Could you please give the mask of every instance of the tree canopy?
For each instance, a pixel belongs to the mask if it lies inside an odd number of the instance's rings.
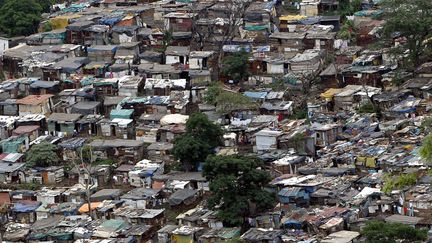
[[[240,225],[244,223],[245,217],[249,216],[256,209],[256,213],[264,211],[273,207],[275,200],[275,196],[262,188],[270,182],[270,175],[265,171],[261,169],[264,165],[263,161],[256,157],[236,155],[228,156],[209,156],[204,164],[203,173],[210,183],[210,190],[212,194],[208,201],[209,207],[218,210],[218,217],[228,225]]]
[[[23,35],[27,36],[32,34],[36,32],[41,19],[42,7],[38,3],[33,0],[6,0],[6,2],[1,6],[0,11],[0,30],[9,36],[18,36]]]
[[[37,3],[39,4],[41,8],[43,13],[50,13],[51,9],[51,7],[57,2],[54,0],[36,0],[36,4]]]
[[[368,221],[362,231],[362,235],[366,237],[366,242],[375,243],[379,243],[407,242],[422,241],[427,240],[427,230],[416,229],[410,226],[399,223],[388,223],[381,221],[371,220],[373,221]]]
[[[214,84],[210,86],[209,86],[204,97],[204,101],[209,104],[216,105],[217,99],[219,95],[223,92],[224,92],[222,88],[219,84]]]
[[[201,113],[193,113],[190,117],[186,124],[186,133],[176,138],[174,142],[174,147],[172,152],[174,157],[182,162],[185,170],[195,170],[199,162],[204,162],[208,155],[211,154],[214,148],[222,144],[222,138],[223,132],[220,127],[209,120],[205,114]]]
[[[248,109],[256,109],[260,106],[250,98],[243,95],[243,94],[224,91],[224,92],[220,93],[217,98],[216,101],[217,105],[216,106],[216,110],[220,113],[229,113],[233,111]]]
[[[222,73],[232,78],[233,80],[238,82],[243,81],[249,76],[249,54],[245,50],[241,50],[240,52],[225,57],[222,62]]]
[[[400,55],[405,53],[405,50],[409,50],[408,55],[409,67],[413,68],[417,67],[421,60],[430,55],[430,46],[429,44],[432,32],[430,27],[432,24],[432,1],[428,0],[414,0],[410,1],[402,0],[384,0],[382,4],[385,11],[386,21],[383,30],[386,37],[391,38],[398,36],[404,37],[405,41],[402,41],[402,45],[397,48],[393,48],[396,54]]]
[[[175,140],[175,145],[173,149],[173,156],[184,164],[184,169],[188,171],[192,169],[197,164],[195,163],[203,162],[211,152],[211,147],[207,144],[199,139],[195,139],[192,134],[186,134],[182,136]]]
[[[58,164],[59,160],[60,160],[56,152],[58,148],[57,147],[57,146],[47,142],[43,142],[39,144],[37,144],[32,146],[28,152],[27,151],[26,156],[27,166],[32,167],[47,167]]]

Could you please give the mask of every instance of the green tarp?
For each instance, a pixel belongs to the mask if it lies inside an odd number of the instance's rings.
[[[267,30],[268,28],[268,26],[266,25],[256,25],[254,26],[245,26],[245,30],[252,31],[258,31]]]
[[[1,143],[3,153],[17,153],[21,152],[20,149],[26,139],[26,136],[22,136],[20,137],[16,137],[9,139],[6,140]]]
[[[130,119],[134,111],[133,109],[116,109],[111,111],[110,116],[111,119],[119,118],[124,119]]]

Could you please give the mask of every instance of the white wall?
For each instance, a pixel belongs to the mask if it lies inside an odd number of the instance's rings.
[[[172,64],[179,63],[180,61],[180,60],[179,56],[166,56],[166,64]]]
[[[2,56],[5,50],[9,49],[9,41],[4,39],[1,39],[0,37],[0,56]]]

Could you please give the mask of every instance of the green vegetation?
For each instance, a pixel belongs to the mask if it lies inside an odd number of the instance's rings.
[[[375,113],[376,111],[374,105],[373,106],[372,102],[368,102],[363,104],[358,108],[358,112],[361,114],[370,113]]]
[[[405,81],[402,76],[400,72],[396,72],[394,77],[392,78],[391,83],[397,87],[400,87],[404,82]]]
[[[235,155],[229,156],[209,156],[205,162],[203,175],[210,181],[210,190],[212,194],[208,201],[209,208],[217,210],[218,216],[226,225],[233,226],[239,226],[244,222],[245,218],[254,213],[262,212],[273,207],[275,202],[275,196],[262,188],[270,182],[270,176],[267,171],[262,170],[264,163],[259,159],[255,157]],[[256,209],[257,212],[253,212],[252,207]]]
[[[269,88],[273,91],[284,91],[288,88],[287,87],[285,83],[285,80],[281,78],[277,78],[279,79],[273,79],[274,81],[272,83],[264,85],[265,88]]]
[[[34,191],[36,190],[40,190],[42,186],[41,184],[33,183],[19,183],[21,184],[17,184],[15,188],[17,189],[15,190],[30,190]]]
[[[421,242],[427,239],[427,229],[416,229],[410,226],[399,223],[388,223],[381,221],[373,220],[367,222],[361,233],[366,239],[366,242],[373,243],[385,243],[408,242]]]
[[[60,160],[57,154],[57,146],[47,142],[43,142],[39,144],[37,144],[32,146],[28,152],[26,154],[27,167],[47,167],[58,164]]]
[[[430,27],[432,24],[432,1],[428,0],[413,0],[408,2],[403,0],[384,0],[381,4],[385,10],[386,16],[386,21],[383,30],[384,37],[385,37],[391,40],[396,32],[407,40],[397,48],[393,48],[394,54],[401,56],[405,55],[405,50],[409,51],[407,56],[408,62],[406,65],[413,70],[420,64],[422,60],[430,57],[430,45],[426,45],[430,42],[432,31]]]
[[[212,85],[208,87],[206,94],[204,98],[204,101],[209,104],[216,105],[217,99],[217,98],[223,91],[222,87],[217,83],[216,84],[212,84]]]
[[[293,113],[289,118],[289,119],[294,120],[303,119],[307,119],[308,117],[308,113],[307,108],[301,107],[297,108],[296,107],[293,111]]]
[[[429,163],[432,163],[432,134],[430,134],[424,138],[422,146],[420,148],[419,153],[422,159]],[[431,122],[431,118],[427,118],[427,121],[423,121],[422,125],[423,127],[423,123],[427,122]],[[429,128],[430,130],[430,127]]]
[[[421,132],[429,133],[431,132],[432,124],[432,117],[426,117],[422,122],[420,126],[420,129],[423,131]]]
[[[407,186],[411,186],[416,184],[417,178],[417,174],[415,173],[411,173],[407,174],[402,174],[397,176],[391,175],[389,174],[384,177],[384,185],[382,189],[383,192],[387,194],[396,189],[402,189]]]
[[[354,21],[346,20],[339,30],[338,37],[345,40],[354,41],[356,38],[356,29],[353,22]]]
[[[216,106],[216,110],[220,113],[226,114],[234,111],[252,109],[256,109],[260,106],[250,98],[243,95],[244,94],[229,92],[225,92],[225,91],[218,95],[218,96],[216,100],[217,105]]]
[[[203,162],[212,151],[210,145],[198,139],[195,139],[193,135],[189,134],[185,134],[175,139],[173,151],[172,151],[174,158],[181,161],[183,165],[183,168],[187,171],[194,170],[199,162]]]
[[[214,148],[222,144],[222,138],[223,132],[220,127],[209,120],[205,114],[201,113],[193,113],[190,117],[186,124],[186,133],[175,139],[174,143],[174,147],[172,152],[174,157],[182,163],[185,170],[187,171],[196,169],[199,162],[204,162],[208,155],[213,152]]]
[[[42,13],[50,13],[51,11],[51,7],[57,2],[54,0],[36,0],[36,3],[39,4],[42,9]]]
[[[7,0],[0,9],[0,31],[4,32],[9,36],[18,36],[23,35],[27,36],[37,32],[37,31],[41,17],[42,9],[40,5],[33,0],[22,0],[18,1],[14,0]]]
[[[222,62],[222,74],[226,75],[230,77],[235,81],[240,82],[246,80],[249,76],[250,75],[249,70],[249,54],[245,50],[241,50],[240,52],[225,57]]]
[[[337,12],[337,15],[339,15],[343,17],[348,15],[352,15],[356,12],[361,10],[362,9],[361,6],[362,0],[340,0],[339,3],[339,8]],[[334,15],[334,13],[331,14]]]
[[[53,28],[51,22],[48,21],[43,24],[43,29],[42,27],[43,32],[47,32],[52,31]]]

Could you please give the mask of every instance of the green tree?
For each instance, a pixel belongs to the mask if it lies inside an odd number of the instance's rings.
[[[32,34],[36,32],[41,18],[42,9],[40,5],[33,0],[7,0],[0,9],[0,30],[10,36],[16,36],[23,35],[27,36]]]
[[[222,87],[218,84],[214,84],[210,86],[209,86],[207,90],[205,95],[204,100],[207,104],[210,104],[215,105],[217,101],[217,98],[223,91]]]
[[[346,40],[353,41],[356,39],[356,29],[353,22],[354,21],[346,20],[343,25],[342,25],[340,30],[338,33],[339,38]]]
[[[57,146],[47,142],[43,142],[39,144],[37,144],[32,146],[28,152],[26,154],[26,158],[27,166],[30,167],[47,167],[58,164],[59,160],[60,160],[57,154]]]
[[[51,11],[52,6],[57,2],[53,0],[36,0],[36,1],[40,6],[42,10],[43,13],[50,13]]]
[[[408,55],[409,67],[413,69],[417,67],[421,61],[429,55],[430,46],[426,45],[427,40],[431,37],[432,15],[432,1],[428,0],[414,0],[410,1],[402,0],[384,0],[382,4],[386,14],[386,21],[383,29],[384,35],[388,38],[392,38],[395,32],[407,39],[400,47],[392,49],[398,55],[405,53],[405,49],[409,51]]]
[[[222,62],[222,74],[226,75],[232,78],[233,80],[238,82],[243,81],[247,79],[250,73],[249,72],[249,53],[248,53],[243,49],[239,52],[225,57]]]
[[[204,165],[204,175],[210,183],[210,190],[212,194],[208,201],[208,207],[218,210],[218,217],[228,225],[234,226],[243,224],[245,219],[252,213],[260,213],[273,207],[275,202],[275,196],[262,188],[270,182],[270,177],[269,173],[263,170],[264,164],[261,160],[255,157],[236,155],[228,156],[209,156]],[[253,208],[256,208],[256,212],[253,212]]]
[[[420,148],[419,153],[422,159],[423,158],[426,162],[431,163],[432,163],[432,133],[429,134],[429,135],[424,138],[422,146]]]
[[[212,153],[217,146],[222,145],[222,140],[223,132],[220,127],[209,120],[205,114],[201,113],[195,113],[191,115],[186,124],[186,133],[176,138],[174,142],[174,147],[172,152],[175,159],[179,160],[183,165],[184,169],[188,171],[196,169],[199,162],[204,162],[208,155]]]
[[[385,243],[408,242],[423,241],[427,239],[427,230],[423,229],[416,229],[410,226],[399,223],[388,223],[381,221],[374,220],[367,222],[362,231],[362,235],[366,237],[366,242],[375,243]]]
[[[247,97],[242,94],[238,93],[229,92],[223,91],[225,92],[220,93],[217,98],[216,101],[216,110],[220,113],[229,113],[233,111],[249,109],[256,109],[259,107],[257,103],[252,100],[251,98]]]
[[[211,147],[203,141],[199,139],[194,138],[192,134],[186,134],[175,139],[174,143],[174,147],[172,153],[174,157],[182,162],[183,168],[187,171],[193,170],[199,162],[203,162],[211,152]]]
[[[341,0],[339,4],[338,14],[343,17],[354,14],[356,12],[361,10],[362,9],[361,6],[362,0]]]
[[[191,115],[186,124],[186,132],[191,135],[196,139],[200,140],[207,144],[212,148],[222,145],[222,140],[223,132],[220,126],[209,120],[207,116],[203,113],[198,112]]]

